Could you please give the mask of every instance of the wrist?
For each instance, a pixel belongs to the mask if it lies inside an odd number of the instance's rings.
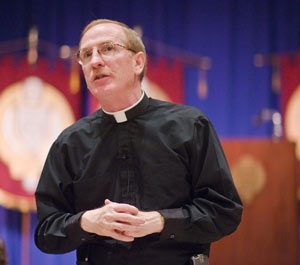
[[[159,225],[158,232],[160,233],[163,229],[165,225],[165,220],[163,216],[164,215],[161,215],[158,211],[159,219]]]
[[[81,216],[79,220],[79,224],[82,230],[87,231],[85,232],[89,232],[85,229],[87,229],[85,218],[85,216],[87,212],[84,212]]]
[[[91,214],[92,214],[91,210],[89,211],[85,211],[81,216],[80,221],[79,219],[79,224],[82,230],[84,230],[86,232],[90,233],[94,233],[93,228],[93,226],[91,222]]]

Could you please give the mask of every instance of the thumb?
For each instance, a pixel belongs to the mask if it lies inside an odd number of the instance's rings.
[[[107,205],[111,203],[112,203],[109,199],[105,199],[104,204]]]

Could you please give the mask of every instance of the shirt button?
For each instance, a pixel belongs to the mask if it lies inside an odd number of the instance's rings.
[[[171,234],[170,237],[170,239],[174,239],[175,238],[175,234]]]

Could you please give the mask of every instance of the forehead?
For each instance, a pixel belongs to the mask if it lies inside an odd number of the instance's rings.
[[[92,46],[101,42],[111,41],[121,43],[125,43],[126,37],[124,31],[124,29],[119,25],[111,23],[101,23],[103,24],[98,24],[89,29],[82,37],[80,43],[80,47],[82,48]]]

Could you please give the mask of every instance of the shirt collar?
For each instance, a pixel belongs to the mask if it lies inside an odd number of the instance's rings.
[[[108,117],[113,119],[118,123],[122,123],[134,118],[144,112],[145,109],[148,105],[148,98],[145,92],[143,90],[140,98],[137,102],[125,109],[120,111],[114,112],[108,112],[103,109],[102,110],[103,114]]]

